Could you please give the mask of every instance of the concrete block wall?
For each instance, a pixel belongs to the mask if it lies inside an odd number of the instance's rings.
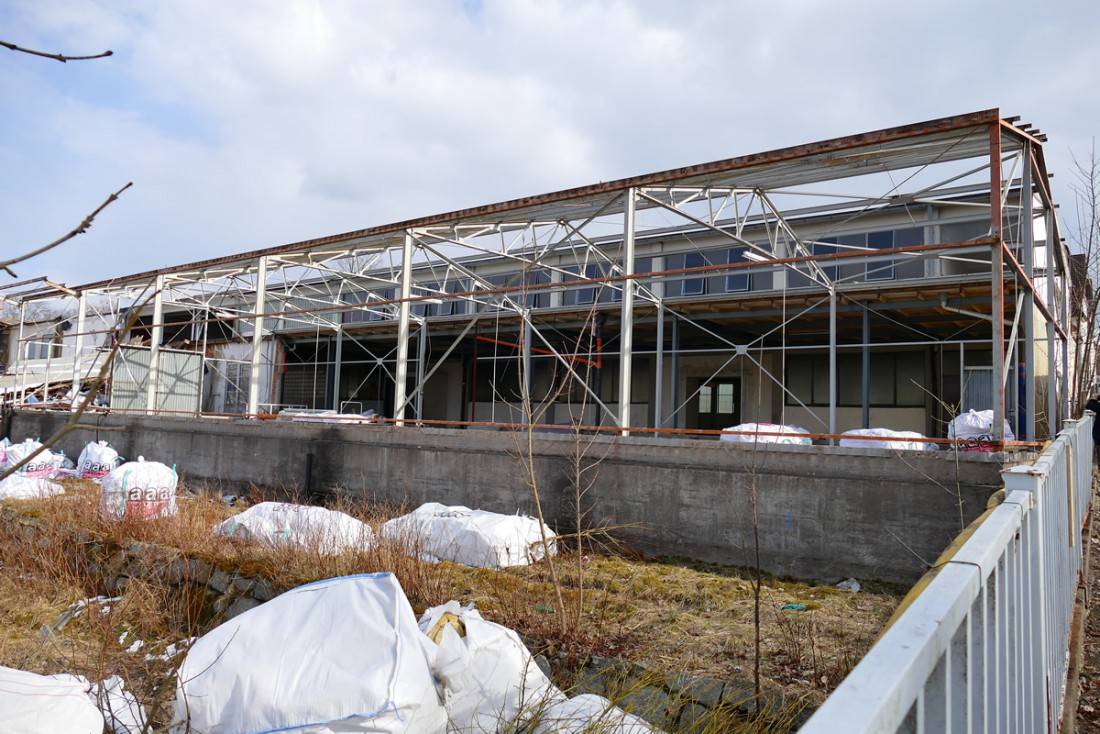
[[[812,446],[742,445],[710,440],[678,440],[584,436],[588,486],[581,502],[588,526],[617,526],[616,534],[646,554],[677,555],[732,565],[755,565],[752,496],[757,497],[761,568],[770,573],[832,582],[848,577],[910,583],[917,579],[960,529],[984,509],[987,497],[1001,486],[1000,473],[1007,459],[1001,454],[938,452],[897,452]],[[508,513],[533,513],[532,493],[525,479],[525,436],[520,433],[404,427],[103,415],[84,420],[122,431],[76,431],[63,438],[60,446],[74,458],[88,440],[107,439],[129,460],[140,456],[176,465],[184,480],[218,482],[230,490],[249,484],[319,494],[340,491],[385,501],[440,502]],[[578,443],[569,435],[536,432],[533,437],[534,472],[547,521],[562,533],[573,530],[572,454]],[[11,418],[11,440],[50,435],[68,419],[65,413],[19,411]]]

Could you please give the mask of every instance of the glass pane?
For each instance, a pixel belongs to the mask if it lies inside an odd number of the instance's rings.
[[[705,278],[701,276],[686,278],[682,284],[682,295],[701,295],[704,291]],[[693,268],[702,267],[706,264],[705,259],[702,253],[687,253],[685,257],[685,268]]]
[[[717,387],[717,412],[721,414],[732,414],[734,411],[734,385],[731,383],[720,383]]]
[[[725,279],[725,291],[730,292],[749,290],[749,274],[743,270],[729,271]],[[729,249],[727,262],[730,264],[746,262],[744,255],[745,248]]]
[[[712,387],[705,385],[699,389],[699,415],[711,413],[712,397]]]

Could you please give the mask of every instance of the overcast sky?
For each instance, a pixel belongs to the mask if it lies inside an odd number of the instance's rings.
[[[71,285],[550,191],[992,107],[1034,124],[1049,136],[1046,152],[1065,220],[1072,219],[1070,151],[1087,157],[1100,121],[1100,1],[1033,2],[746,0],[391,0],[4,0],[0,5],[0,40],[48,52],[86,55],[111,48],[112,58],[64,64],[0,49],[0,223],[4,257],[50,241],[68,231],[111,192],[132,180],[135,186],[102,214],[88,234],[15,270],[21,278],[45,275]]]

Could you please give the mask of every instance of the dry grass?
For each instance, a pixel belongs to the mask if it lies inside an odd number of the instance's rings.
[[[266,547],[211,535],[211,527],[241,509],[226,506],[215,493],[200,492],[180,499],[180,515],[147,522],[105,522],[98,513],[98,485],[74,480],[67,482],[67,494],[48,500],[13,503],[4,512],[33,517],[39,525],[34,545],[0,534],[0,664],[41,673],[74,672],[95,680],[119,673],[144,701],[170,700],[172,660],[146,659],[168,644],[204,632],[217,622],[203,588],[174,588],[131,577],[120,600],[84,612],[60,625],[74,602],[107,593],[111,585],[104,575],[112,553],[136,542],[154,544],[164,551],[149,563],[165,563],[176,557],[197,558],[240,573],[267,577],[279,592],[313,580],[359,573],[393,571],[417,612],[452,599],[475,603],[485,617],[517,630],[535,652],[544,652],[562,677],[592,655],[642,661],[654,671],[697,675],[719,679],[753,677],[753,600],[749,577],[725,567],[692,567],[689,563],[630,561],[618,556],[592,555],[583,564],[574,556],[557,565],[568,609],[577,607],[578,565],[584,568],[583,624],[568,626],[565,633],[555,617],[552,588],[545,564],[499,571],[423,562],[406,556],[397,545],[383,543],[374,551],[326,555],[310,550]],[[793,700],[820,702],[868,648],[901,597],[897,589],[877,588],[854,594],[833,588],[766,579],[763,588],[764,678]],[[408,509],[344,497],[336,507],[377,527],[385,520]],[[806,611],[782,611],[786,604],[806,604]]]

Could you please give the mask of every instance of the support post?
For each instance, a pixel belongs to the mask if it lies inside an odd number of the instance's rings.
[[[248,405],[247,414],[252,417],[257,417],[259,413],[260,370],[263,341],[263,330],[266,293],[267,256],[260,256],[257,263],[255,311],[254,312]]]
[[[342,325],[336,326],[332,394],[333,407],[338,413],[342,412],[340,401],[340,392],[341,376],[343,344],[344,340],[343,335]]]
[[[416,392],[415,405],[417,424],[420,425],[423,420],[423,403],[425,372],[425,363],[427,350],[428,330],[428,323],[426,317],[421,323],[418,335],[418,343]]]
[[[155,283],[153,325],[151,331],[151,346],[147,379],[146,402],[146,415],[154,415],[157,408],[157,400],[159,384],[159,375],[160,343],[163,337],[163,293],[165,281],[164,275],[157,275]]]
[[[837,398],[837,303],[835,286],[830,285],[829,306],[829,396],[829,416],[828,421],[830,434],[837,434],[836,416]],[[830,439],[830,444],[836,444],[835,439]]]
[[[622,294],[620,340],[619,421],[623,436],[629,435],[630,421],[631,387],[633,348],[633,303],[635,288],[635,281],[629,277],[622,281]],[[623,241],[623,274],[630,277],[634,274],[635,219],[636,193],[634,188],[629,188],[625,193],[624,234]]]
[[[869,405],[870,359],[870,309],[865,306],[863,310],[862,319],[862,375],[861,379],[862,385],[862,428],[870,428]]]
[[[86,291],[81,291],[78,300],[78,308],[73,360],[72,392],[73,396],[71,405],[75,407],[79,404],[79,397],[82,378],[81,361],[84,344],[84,333],[86,321],[85,313],[87,302]],[[89,397],[94,398],[94,395]]]
[[[679,365],[680,327],[679,317],[674,313],[671,323],[672,327],[671,342],[671,369],[670,373],[671,391],[671,404],[673,408],[672,417],[672,429],[680,429],[680,412]]]
[[[996,444],[1004,441],[1005,389],[1006,377],[1004,369],[1005,348],[1004,341],[1004,282],[1003,278],[1002,197],[1001,132],[999,122],[991,125],[989,130],[990,200],[990,223],[993,242],[991,246],[992,324],[991,342],[993,375],[993,423],[990,436]]]
[[[1026,380],[1024,402],[1023,440],[1030,441],[1035,440],[1035,399],[1036,383],[1034,309],[1034,295],[1029,284],[1025,286],[1025,290],[1022,307],[1024,309],[1022,323],[1024,332],[1023,349],[1023,360]],[[1023,218],[1022,266],[1030,284],[1034,282],[1034,223],[1030,145],[1025,143],[1023,154],[1024,165],[1022,170],[1021,203],[1021,214]]]
[[[663,386],[664,368],[664,333],[665,309],[662,295],[658,303],[656,332],[655,377],[654,420],[653,425],[658,428],[662,427],[663,419],[663,398],[664,390]]]
[[[1058,400],[1057,396],[1058,380],[1055,350],[1058,345],[1054,323],[1048,321],[1046,325],[1047,341],[1047,364],[1048,368],[1047,389],[1048,430],[1046,438],[1053,440],[1057,435],[1060,424],[1058,417]]]
[[[409,299],[411,294],[411,265],[413,249],[413,236],[411,231],[405,231],[400,280],[400,300],[398,316],[398,339],[395,371],[394,412],[395,425],[403,426],[407,388],[410,309]]]
[[[26,373],[27,363],[29,359],[28,352],[28,346],[24,341],[25,316],[26,302],[20,302],[20,318],[16,353],[18,357],[18,362],[17,366],[20,376],[19,384],[18,401],[19,404],[24,404],[26,400]]]

